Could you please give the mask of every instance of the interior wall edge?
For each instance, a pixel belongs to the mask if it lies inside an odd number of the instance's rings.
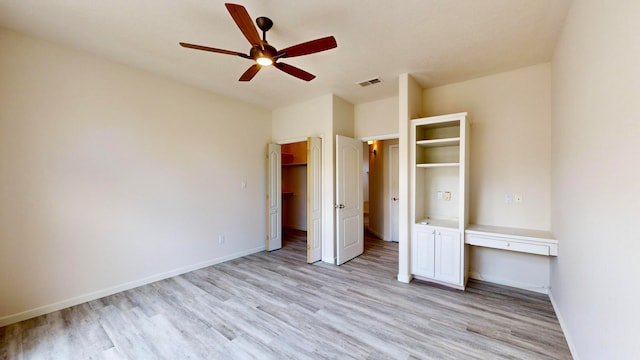
[[[554,298],[552,289],[550,286],[548,293],[549,298],[552,305],[555,313],[564,335],[572,356],[574,360],[578,360],[580,359],[576,350],[573,339],[570,332],[569,333],[569,328],[564,319],[561,312],[559,307]]]

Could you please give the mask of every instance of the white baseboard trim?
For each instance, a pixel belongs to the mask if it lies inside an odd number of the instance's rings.
[[[335,265],[336,263],[337,265],[337,258],[335,257],[323,257],[321,260],[322,262]]]
[[[548,294],[550,289],[547,287],[534,284],[520,282],[491,276],[487,276],[477,272],[473,272],[469,271],[469,278],[507,286],[537,292],[537,293]]]
[[[548,294],[557,318],[562,330],[566,340],[572,356],[574,360],[579,360],[579,358],[571,335],[569,331],[568,332],[568,327],[558,307],[553,295],[553,293],[550,288]]]
[[[140,279],[93,292],[74,297],[54,303],[31,309],[18,313],[0,317],[0,327],[18,322],[49,313],[97,299],[151,283],[169,278],[234,259],[262,251],[266,250],[265,245],[255,248],[243,251],[172,270]]]
[[[410,274],[401,274],[399,273],[397,277],[397,279],[399,282],[406,283],[410,283],[413,278],[414,277]]]

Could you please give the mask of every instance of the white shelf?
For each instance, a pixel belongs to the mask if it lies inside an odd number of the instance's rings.
[[[416,167],[419,168],[428,168],[447,167],[456,167],[460,165],[460,163],[424,163],[422,164],[416,164]]]
[[[540,239],[551,240],[555,240],[551,232],[548,231],[506,227],[477,224],[469,224],[466,230],[469,233],[491,233],[497,235],[502,235],[525,240]]]
[[[431,140],[422,140],[416,141],[416,145],[429,148],[430,147],[440,147],[455,146],[459,146],[460,144],[460,137],[456,137],[454,138],[433,139]]]

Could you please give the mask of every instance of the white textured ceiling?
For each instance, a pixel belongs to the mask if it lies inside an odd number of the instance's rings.
[[[177,43],[181,41],[248,53],[250,46],[225,8],[222,0],[0,0],[0,26],[103,56],[117,62],[164,75],[182,82],[272,109],[289,105],[321,95],[333,93],[355,104],[396,95],[398,74],[409,72],[426,88],[549,61],[571,0],[239,0],[235,2],[246,7],[251,17],[266,16],[274,20],[274,27],[266,34],[269,43],[279,49],[329,35],[336,36],[338,47],[329,51],[285,60],[290,64],[317,75],[315,80],[305,82],[272,68],[263,69],[251,82],[241,83],[236,80],[252,64],[248,59],[182,48]],[[355,83],[378,76],[384,81],[379,84],[362,88]]]

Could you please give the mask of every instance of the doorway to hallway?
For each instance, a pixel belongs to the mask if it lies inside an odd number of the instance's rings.
[[[397,138],[380,140],[371,140],[363,144],[366,154],[363,169],[363,193],[365,214],[364,227],[365,231],[378,238],[387,241],[398,242],[398,213],[401,200],[398,195],[399,183],[399,142]]]

